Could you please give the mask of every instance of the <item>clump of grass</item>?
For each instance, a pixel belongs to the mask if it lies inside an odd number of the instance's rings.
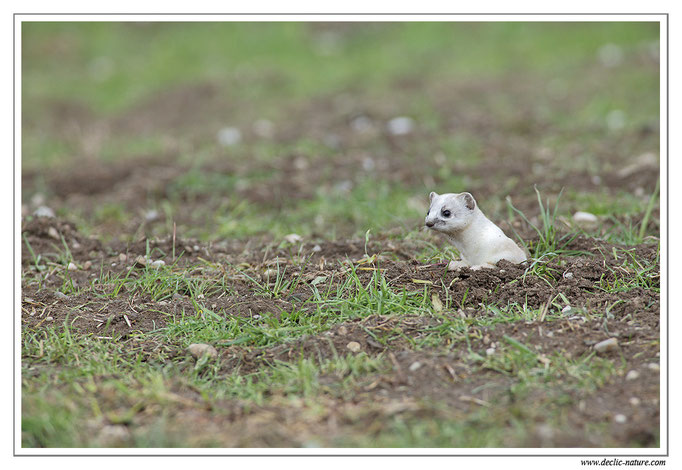
[[[515,235],[523,245],[532,258],[536,260],[558,256],[562,254],[571,255],[583,254],[579,252],[565,248],[578,236],[577,232],[560,233],[557,226],[557,216],[559,203],[563,189],[559,194],[552,210],[548,199],[544,204],[540,192],[535,185],[534,187],[540,211],[539,216],[540,224],[536,225],[531,222],[522,211],[513,206],[509,197],[506,199],[508,208],[517,214],[537,233],[538,237],[536,241],[531,240],[527,244],[515,230]]]

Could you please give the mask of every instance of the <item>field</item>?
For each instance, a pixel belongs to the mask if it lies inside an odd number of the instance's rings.
[[[660,447],[659,28],[653,23],[26,23],[22,24],[21,424],[22,447]],[[453,247],[423,227],[430,192],[472,192],[484,212],[533,255],[525,266],[501,261],[496,269],[447,271],[445,262],[458,256]],[[578,210],[596,215],[596,221],[579,223],[572,217]]]

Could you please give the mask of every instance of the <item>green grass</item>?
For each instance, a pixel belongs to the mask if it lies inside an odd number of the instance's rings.
[[[26,203],[40,191],[61,217],[75,221],[80,234],[102,240],[105,259],[97,270],[69,272],[69,262],[84,263],[64,238],[40,249],[23,233],[22,289],[36,293],[26,304],[22,327],[22,442],[25,447],[99,447],[102,425],[122,426],[130,432],[125,445],[136,447],[248,446],[495,447],[535,445],[536,426],[594,436],[603,445],[621,446],[604,420],[589,420],[580,429],[569,419],[581,400],[596,397],[628,370],[624,358],[541,350],[538,336],[514,334],[512,328],[534,322],[550,330],[575,315],[611,328],[623,292],[660,293],[660,260],[641,257],[634,245],[657,244],[659,188],[644,188],[645,194],[603,188],[530,191],[535,165],[547,166],[547,171],[581,175],[614,172],[613,161],[658,149],[657,136],[641,131],[658,120],[658,76],[648,49],[658,38],[658,26],[650,23],[357,23],[332,26],[295,23],[27,23],[22,24],[22,165],[32,183],[24,190]],[[503,288],[524,289],[526,281],[539,282],[553,293],[547,301],[498,302],[499,285],[482,292],[452,290],[447,271],[436,281],[410,280],[387,269],[386,256],[399,263],[431,264],[456,257],[456,251],[420,231],[429,191],[465,191],[469,185],[486,189],[486,213],[492,220],[527,223],[532,235],[523,240],[532,258],[524,275]],[[50,193],[50,179],[82,156],[111,164],[139,161],[140,185],[155,176],[143,157],[168,156],[160,165],[181,165],[184,170],[131,202],[91,194],[86,204]],[[578,235],[624,244],[601,256],[618,262],[587,288],[614,295],[605,306],[571,305],[569,293],[556,292],[563,261],[585,255],[566,248]],[[83,335],[75,325],[111,303],[165,316],[165,327],[119,335],[107,319],[97,333]],[[308,181],[310,194],[269,204],[242,193],[288,183],[275,164],[285,157],[302,157],[324,176]],[[170,253],[146,245],[147,266],[133,266],[130,258],[113,270],[106,259],[118,259],[109,241],[171,236],[177,229],[178,243]],[[186,110],[163,110],[167,95],[208,85],[216,91],[212,100],[174,126],[156,128],[154,121]],[[203,255],[203,248],[234,239],[245,241],[244,256],[264,245],[287,254],[273,265]],[[349,238],[366,241],[363,261],[330,256],[324,269],[305,254],[314,243]],[[380,128],[376,137],[341,136],[342,146],[331,145],[328,132],[351,132],[340,121],[366,112]],[[283,125],[300,118],[298,134],[275,139],[252,139],[246,131],[261,117]],[[384,121],[400,114],[414,118],[418,132],[403,139],[384,136]],[[526,178],[478,171],[483,159],[511,166],[522,153]],[[247,136],[236,147],[222,148],[215,140],[216,129],[228,125],[239,127]],[[577,209],[599,215],[601,225],[586,231],[564,224]],[[344,170],[359,165],[367,155],[379,166],[341,182],[331,161]],[[597,56],[605,43],[619,46],[624,60],[615,67],[604,67]],[[163,111],[152,116],[151,130],[119,126],[156,105]],[[340,328],[359,332],[372,348],[351,354]],[[186,348],[194,342],[215,345],[221,357],[194,359]],[[609,130],[606,119],[616,109],[624,114],[623,128]],[[182,241],[198,237],[202,254],[187,255]],[[424,384],[417,363],[440,370]],[[52,307],[69,315],[55,325],[46,320]],[[376,233],[384,246],[376,257],[367,249]],[[523,213],[504,200],[508,194],[525,201]],[[70,125],[70,113],[84,113],[83,129]],[[157,223],[140,222],[150,208],[161,214]],[[303,236],[306,245],[281,241],[290,232]],[[483,342],[485,335],[498,336],[493,354]],[[240,170],[217,170],[227,160]],[[276,434],[278,422],[286,423],[288,433]],[[167,263],[155,269],[149,263],[162,257]],[[380,168],[382,158],[398,165]],[[55,290],[70,297],[52,299]]]

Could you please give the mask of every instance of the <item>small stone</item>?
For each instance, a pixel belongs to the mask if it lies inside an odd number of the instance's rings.
[[[89,270],[92,266],[92,262],[88,260],[83,265],[83,269],[85,270]]]
[[[213,358],[217,357],[218,353],[216,349],[212,346],[208,344],[200,343],[194,343],[189,346],[188,349],[192,356],[198,359],[199,358],[205,355],[207,355]]]
[[[571,272],[565,272],[563,275],[564,279],[565,279],[569,280],[574,278],[574,274]]]
[[[318,252],[322,251],[322,249],[320,245],[318,244],[316,244],[312,249],[313,252]]]
[[[581,211],[577,211],[573,216],[573,221],[577,224],[582,226],[589,227],[596,225],[598,222],[598,218],[593,214],[587,212]]]
[[[616,422],[618,424],[623,424],[627,422],[627,418],[625,415],[621,414],[616,414],[614,417],[614,422]]]
[[[68,267],[67,265],[67,270],[70,271],[74,271],[78,270],[78,268],[76,264],[72,262],[69,262]]]
[[[285,236],[284,239],[286,241],[293,244],[303,241],[303,239],[300,235],[293,233]]]
[[[237,145],[241,140],[241,133],[238,128],[230,127],[224,127],[218,131],[217,139],[220,145],[225,147]]]
[[[594,346],[595,351],[600,352],[606,352],[615,350],[618,346],[618,342],[616,338],[609,338],[609,339],[602,341],[598,343]]]
[[[156,220],[159,219],[160,215],[158,211],[153,209],[148,211],[145,214],[145,219],[147,222],[151,222]]]
[[[638,371],[636,370],[630,370],[627,374],[625,378],[625,379],[629,381],[632,380],[636,380],[639,376],[640,375]]]
[[[59,299],[64,300],[68,299],[68,296],[60,291],[55,291],[54,294],[55,297]]]
[[[657,363],[650,363],[646,366],[651,370],[657,372],[661,371],[660,370],[660,365]]]
[[[183,299],[183,297],[182,295],[178,293],[174,293],[172,297],[173,300],[178,300]]]
[[[495,354],[496,350],[494,347],[493,347],[486,349],[486,354],[487,356],[491,356]]]
[[[640,399],[636,397],[632,397],[629,399],[629,403],[633,406],[639,406],[641,403]]]
[[[100,430],[97,437],[98,443],[100,447],[128,447],[131,435],[126,425],[118,425],[106,425]]]
[[[155,269],[158,269],[165,265],[165,261],[161,260],[156,260],[151,263],[151,267]]]
[[[621,130],[625,126],[626,122],[626,117],[625,113],[621,110],[616,110],[610,111],[606,117],[606,123],[608,128],[613,131]]]
[[[147,260],[144,256],[140,255],[135,260],[135,265],[138,265],[143,267],[147,265]]]
[[[265,270],[263,274],[264,278],[268,280],[272,278],[274,278],[273,279],[277,277],[277,270],[271,268],[266,270]]]
[[[49,236],[54,239],[59,240],[61,238],[58,231],[53,227],[49,227],[48,230],[48,236]]]
[[[347,327],[344,326],[340,326],[337,331],[338,334],[342,336],[344,336],[348,334],[348,330]]]
[[[44,195],[41,193],[37,193],[32,196],[31,200],[31,204],[34,206],[40,206],[44,205],[46,199]]]
[[[623,51],[621,47],[615,44],[607,43],[599,48],[598,53],[598,58],[602,65],[606,67],[613,67],[619,65],[622,61],[624,56]]]
[[[73,240],[71,245],[73,250],[77,250],[81,248],[81,247],[80,243],[76,240]]]
[[[55,319],[51,316],[47,316],[45,319],[45,321],[50,322],[54,320]]]
[[[50,208],[46,206],[40,206],[32,213],[36,217],[41,217],[54,218],[55,216],[55,212]]]
[[[262,138],[272,138],[274,131],[274,127],[273,123],[269,120],[265,119],[257,119],[252,125],[252,129],[254,133],[258,136]]]
[[[394,135],[404,135],[408,134],[413,130],[414,126],[414,121],[411,117],[400,116],[402,117],[397,117],[390,120],[387,125],[387,128],[390,133]]]
[[[562,314],[566,314],[570,312],[572,308],[569,304],[562,309]]]
[[[350,123],[350,127],[355,131],[359,133],[363,133],[371,131],[373,127],[372,121],[369,117],[364,115],[359,116],[354,118]]]
[[[354,353],[356,353],[360,351],[361,350],[361,346],[358,342],[352,341],[346,345],[346,347],[347,349]]]
[[[127,255],[123,253],[120,253],[118,257],[120,262],[123,263],[127,260]]]
[[[409,370],[413,372],[417,370],[422,367],[422,363],[418,362],[420,361],[415,361],[409,366]]]

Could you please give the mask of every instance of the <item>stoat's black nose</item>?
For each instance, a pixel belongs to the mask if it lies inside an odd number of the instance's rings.
[[[433,221],[428,221],[424,224],[428,227],[433,227],[435,224],[435,222]]]

